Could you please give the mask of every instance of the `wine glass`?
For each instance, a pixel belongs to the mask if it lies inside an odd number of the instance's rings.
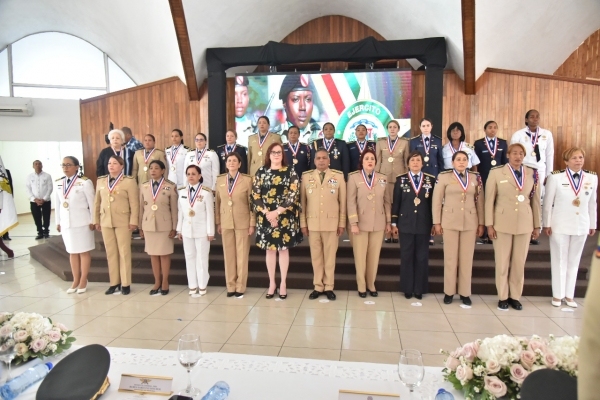
[[[409,388],[411,397],[412,398],[415,387],[419,386],[424,377],[424,370],[422,356],[418,350],[410,349],[406,349],[401,351],[398,367],[398,374],[402,383]]]
[[[178,358],[181,365],[188,370],[188,383],[187,387],[179,392],[178,395],[187,396],[193,398],[199,397],[201,392],[200,389],[192,387],[191,378],[191,371],[198,363],[202,355],[200,345],[200,341],[198,335],[192,334],[184,334],[179,338],[178,347]]]
[[[16,352],[16,343],[13,336],[13,332],[8,332],[8,333],[0,335],[0,360],[4,361],[7,367],[7,372],[6,379],[3,381],[6,382],[11,379],[11,361],[15,358]]]

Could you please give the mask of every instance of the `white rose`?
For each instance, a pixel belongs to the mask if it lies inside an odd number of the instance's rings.
[[[29,336],[26,330],[18,330],[14,335],[14,339],[18,342],[25,342]]]

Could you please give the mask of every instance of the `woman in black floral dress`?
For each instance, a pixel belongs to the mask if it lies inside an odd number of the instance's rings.
[[[268,299],[272,298],[276,292],[275,271],[276,273],[277,252],[279,252],[279,262],[281,277],[279,296],[282,300],[287,297],[286,278],[289,265],[289,249],[301,243],[303,238],[300,231],[299,218],[300,211],[299,196],[299,178],[293,168],[286,165],[282,144],[274,143],[268,148],[265,159],[265,165],[259,168],[254,178],[252,197],[253,205],[257,220],[256,245],[262,249],[266,250],[266,262],[270,281],[270,285],[266,297]]]

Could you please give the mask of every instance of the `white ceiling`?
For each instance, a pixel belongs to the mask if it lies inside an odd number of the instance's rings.
[[[460,0],[380,0],[376,2],[350,2],[346,0],[306,0],[302,1],[250,0],[183,0],[198,82],[202,82],[207,75],[204,57],[206,48],[262,45],[269,41],[279,41],[304,23],[324,15],[343,15],[363,22],[389,40],[444,36],[448,41],[448,66],[463,76],[463,56]],[[105,52],[139,84],[174,76],[184,77],[168,0],[0,0],[0,50],[10,43],[30,34],[47,31],[66,32],[85,39]],[[594,0],[478,0],[476,4],[476,75],[480,76],[487,67],[551,74],[592,33],[600,27],[600,0]]]

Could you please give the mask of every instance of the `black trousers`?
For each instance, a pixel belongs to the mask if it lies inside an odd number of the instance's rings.
[[[400,291],[406,293],[424,294],[428,292],[429,249],[430,234],[413,234],[399,232],[399,241],[401,249],[400,284]]]
[[[50,220],[51,212],[51,201],[46,201],[40,206],[34,202],[30,202],[30,207],[33,218],[37,228],[38,234],[48,233],[49,231]]]

